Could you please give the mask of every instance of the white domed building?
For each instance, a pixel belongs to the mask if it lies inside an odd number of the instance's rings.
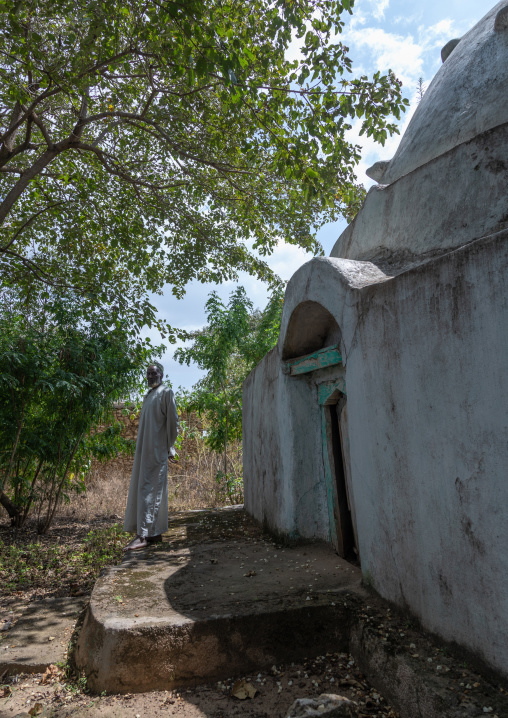
[[[272,532],[290,538],[315,538],[332,542],[340,556],[360,562],[364,580],[382,596],[412,612],[426,628],[473,651],[492,666],[508,675],[508,2],[502,0],[461,41],[451,41],[442,51],[443,63],[419,105],[393,159],[373,166],[368,174],[379,183],[370,190],[360,213],[337,241],[329,258],[314,258],[299,269],[288,284],[278,345],[254,369],[244,384],[244,472],[246,509]]]

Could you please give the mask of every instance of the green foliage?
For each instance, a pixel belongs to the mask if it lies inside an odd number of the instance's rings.
[[[175,351],[175,357],[182,363],[195,363],[207,373],[195,386],[191,392],[179,394],[178,401],[180,408],[205,414],[208,420],[206,443],[215,452],[222,452],[224,457],[224,468],[217,473],[217,480],[232,501],[242,493],[241,484],[242,480],[237,471],[231,471],[231,461],[228,465],[228,443],[242,440],[242,384],[248,373],[263,356],[275,346],[278,337],[283,304],[283,291],[279,288],[274,290],[264,311],[253,311],[253,306],[243,287],[238,287],[231,295],[227,306],[223,303],[215,292],[211,293],[206,304],[208,324],[202,331],[180,334],[183,339],[192,340],[192,345]]]
[[[22,525],[33,508],[37,510],[40,532],[46,531],[51,523],[58,503],[68,498],[69,491],[84,492],[84,475],[93,456],[104,460],[122,451],[132,452],[133,446],[121,437],[121,426],[117,423],[108,426],[113,402],[124,398],[140,386],[140,371],[153,353],[148,345],[135,342],[124,329],[105,334],[103,327],[91,317],[85,323],[70,298],[57,298],[29,311],[16,300],[2,304],[0,318],[0,501],[16,525]]]
[[[251,315],[251,330],[245,339],[245,343],[241,349],[247,363],[248,372],[276,345],[279,335],[284,299],[284,292],[282,288],[276,288],[272,293],[266,306],[262,312],[258,310]]]
[[[4,593],[10,593],[21,590],[42,589],[51,590],[58,586],[59,590],[70,586],[74,591],[81,592],[89,590],[103,568],[120,562],[124,545],[128,536],[119,525],[90,531],[82,544],[78,545],[33,543],[20,546],[0,541],[0,580]]]
[[[360,149],[345,138],[353,119],[362,118],[362,132],[382,143],[397,127],[387,119],[405,110],[399,83],[393,74],[353,77],[347,48],[336,39],[343,26],[342,13],[352,13],[353,0],[250,0],[249,5],[211,0],[145,3],[138,0],[0,0],[0,274],[5,283],[30,292],[34,282],[74,289],[86,311],[107,306],[104,322],[114,329],[126,318],[133,332],[157,320],[148,292],[158,292],[168,282],[179,297],[188,281],[219,282],[244,270],[263,279],[273,279],[267,264],[246,247],[250,241],[261,256],[269,254],[281,239],[319,253],[315,230],[341,213],[351,219],[365,194],[353,175]],[[291,60],[290,43],[299,42],[299,59]]]

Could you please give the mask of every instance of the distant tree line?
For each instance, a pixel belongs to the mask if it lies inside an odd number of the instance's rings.
[[[252,302],[246,295],[244,288],[240,286],[231,295],[226,305],[215,291],[211,293],[206,304],[207,324],[202,330],[180,334],[181,338],[192,342],[190,346],[178,349],[174,356],[182,363],[194,363],[207,373],[189,392],[179,392],[178,401],[181,406],[206,416],[208,429],[206,441],[209,448],[223,455],[223,465],[215,478],[229,496],[238,495],[242,479],[228,459],[228,445],[242,439],[242,387],[244,379],[265,354],[277,344],[283,305],[283,289],[277,288],[273,291],[264,310],[254,310]]]
[[[31,513],[36,514],[38,532],[45,533],[52,523],[58,504],[69,497],[71,491],[79,493],[85,489],[84,478],[92,457],[104,460],[121,452],[132,452],[134,444],[121,438],[122,424],[113,418],[112,403],[140,390],[140,372],[156,352],[150,345],[133,341],[125,327],[105,332],[101,316],[89,316],[86,321],[75,308],[72,296],[49,299],[36,307],[26,308],[12,292],[3,292],[0,307],[0,503],[7,512],[13,525],[21,527]]]

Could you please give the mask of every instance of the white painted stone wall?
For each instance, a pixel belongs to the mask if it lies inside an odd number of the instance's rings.
[[[362,278],[355,270],[364,263],[316,258],[299,270],[288,286],[280,343],[249,376],[244,387],[245,502],[247,510],[275,533],[327,539],[329,529],[324,480],[321,422],[316,385],[333,374],[333,367],[301,378],[283,375],[281,357],[285,329],[297,304],[310,300],[322,303],[335,316],[342,330],[341,351],[345,360],[352,479],[363,577],[383,596],[412,611],[428,629],[469,648],[499,670],[508,673],[508,303],[505,283],[508,270],[508,231],[474,243],[389,280],[371,285],[369,267]]]
[[[358,216],[338,240],[330,258],[315,258],[299,269],[288,284],[278,346],[251,372],[244,385],[244,469],[246,509],[272,531],[290,537],[330,539],[330,527],[325,482],[318,384],[345,371],[352,483],[361,565],[365,581],[386,598],[415,614],[426,628],[469,649],[508,676],[508,102],[508,2],[500,2],[464,37],[444,63],[414,116],[396,154],[379,179],[387,184],[372,188]],[[283,372],[283,359],[291,358],[300,346],[302,354],[323,348],[331,335],[338,337],[343,364],[293,378]],[[310,314],[303,306],[314,301]]]
[[[508,265],[507,233],[496,238],[482,241],[396,279],[363,296],[369,310],[358,328],[358,349],[350,360],[347,373],[352,468],[363,575],[384,596],[415,613],[428,629],[471,649],[497,668],[508,674],[508,302],[506,292]]]

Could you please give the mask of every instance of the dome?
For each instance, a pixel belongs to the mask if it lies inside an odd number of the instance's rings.
[[[389,184],[460,144],[470,140],[476,136],[508,121],[508,1],[502,0],[485,15],[460,41],[452,40],[443,49],[444,62],[425,93],[406,131],[392,160],[387,163],[376,163],[372,176],[382,184]]]

